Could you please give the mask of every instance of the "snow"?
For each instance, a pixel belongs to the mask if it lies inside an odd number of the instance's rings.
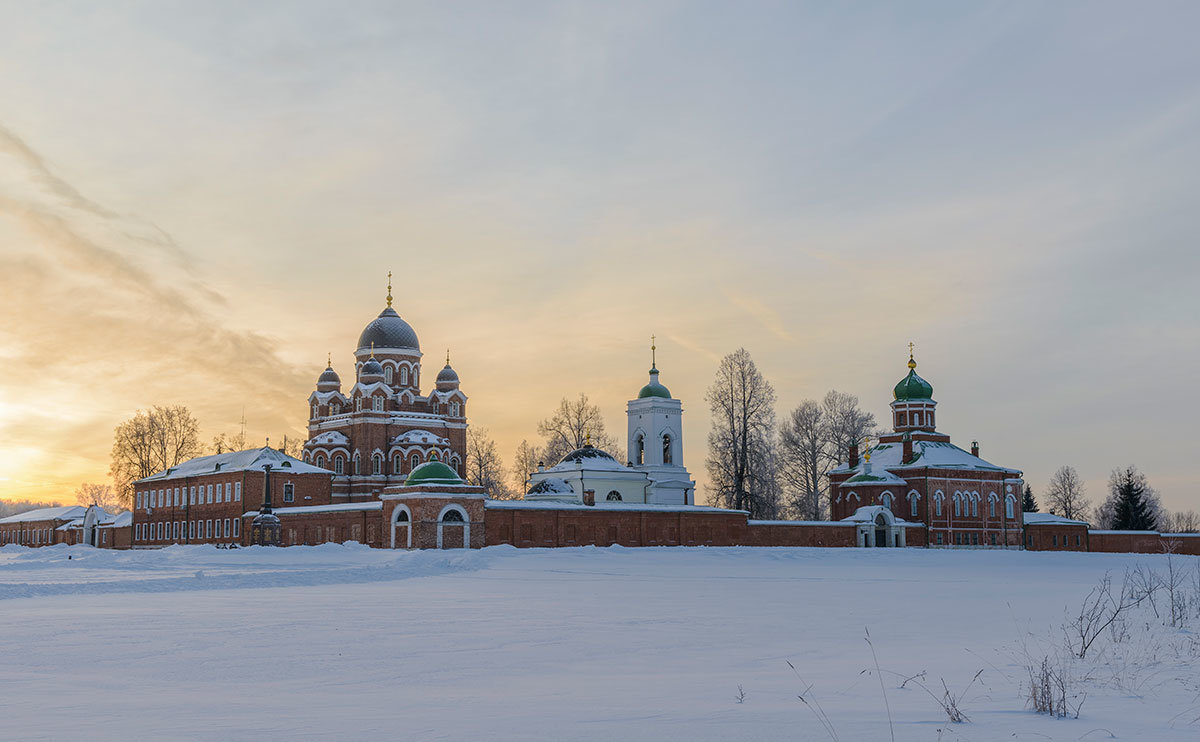
[[[1200,735],[1195,634],[1167,632],[1177,651],[1161,651],[1143,668],[1103,650],[1096,657],[1080,719],[1051,719],[1026,709],[1023,694],[1025,652],[1062,639],[1058,627],[1107,570],[1118,576],[1131,564],[1165,568],[1164,555],[902,549],[608,548],[399,552],[348,545],[226,550],[196,546],[121,552],[62,546],[33,549],[0,547],[0,591],[6,651],[0,674],[5,739],[370,740],[830,740],[800,696],[820,704],[841,741],[890,739],[889,711],[899,742],[1110,739],[1194,742]],[[942,678],[956,692],[984,670],[960,704],[971,722],[949,725],[933,698],[903,678],[925,672],[924,683],[940,697]],[[865,631],[869,629],[884,681],[882,692]],[[1174,557],[1191,570],[1197,559]]]
[[[60,520],[82,518],[88,509],[84,506],[59,506],[26,511],[0,519],[0,524],[22,522]]]
[[[872,465],[878,469],[899,470],[910,469],[932,468],[998,471],[1020,477],[1020,471],[992,464],[948,442],[938,441],[913,441],[915,459],[907,463],[902,463],[903,451],[903,443],[887,443],[879,444],[870,449]],[[862,472],[865,461],[861,460],[858,466],[852,468],[845,464],[838,465],[831,473]]]
[[[263,471],[263,466],[270,464],[275,473],[314,473],[329,474],[333,472],[310,465],[270,447],[264,447],[255,449],[204,456],[191,459],[171,468],[136,481],[136,484],[171,480],[184,477],[244,471]]]
[[[708,513],[748,513],[743,510],[734,510],[704,506],[639,503],[598,500],[595,505],[587,505],[554,500],[546,501],[518,500],[487,500],[484,505],[490,509],[540,509],[563,510],[607,510]]]
[[[1026,525],[1087,525],[1086,521],[1075,520],[1049,513],[1031,512],[1025,512],[1023,515],[1023,520]]]

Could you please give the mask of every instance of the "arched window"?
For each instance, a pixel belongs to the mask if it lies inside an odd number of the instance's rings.
[[[636,442],[635,464],[642,465],[645,463],[644,458],[644,436],[638,435]]]
[[[961,506],[960,495],[956,492],[953,497],[954,513],[955,517],[961,516],[962,511]]]
[[[972,517],[978,517],[978,505],[979,501],[977,495],[972,495],[971,502],[971,513]]]
[[[409,517],[407,512],[403,510],[399,510],[396,515],[395,520],[397,522],[409,522]]]
[[[372,475],[381,475],[383,472],[383,457],[379,454],[374,454],[372,457]]]
[[[996,501],[994,497],[989,498],[989,516],[993,518],[996,517]]]
[[[1015,517],[1014,511],[1014,507],[1015,499],[1010,496],[1006,498],[1006,517],[1010,519]]]
[[[398,475],[402,473],[403,459],[401,454],[398,453],[393,455],[393,472],[391,473]]]
[[[340,475],[344,473],[344,457],[340,455],[334,456],[334,470],[336,474]]]
[[[622,496],[618,491],[614,490],[608,493],[606,497],[606,501],[622,501]]]
[[[664,434],[663,439],[663,464],[672,464],[671,439],[669,434]]]
[[[325,457],[321,454],[317,454],[314,461],[315,466],[319,468],[325,468]]]
[[[921,426],[921,414],[918,412],[914,412],[913,416],[914,420],[914,426]]]
[[[400,386],[408,386],[408,379],[409,375],[407,367],[400,367]]]
[[[420,465],[420,459],[419,455],[414,453],[410,458],[410,472],[416,468]]]
[[[384,368],[384,375],[385,383],[389,385],[393,384],[393,368],[389,365]]]
[[[464,519],[460,511],[454,509],[446,511],[442,518],[442,522],[451,523],[463,523]]]
[[[461,477],[463,473],[461,465],[461,461],[456,457],[452,457],[451,460],[452,467]]]
[[[355,409],[360,412],[362,409],[362,401],[361,397],[357,397],[355,401]]]
[[[360,463],[361,459],[360,454],[356,452],[353,457],[353,474],[358,475],[361,473],[360,468]]]
[[[881,504],[890,510],[892,507],[892,495],[889,493],[883,493],[881,500]]]
[[[919,516],[919,508],[918,497],[914,495],[910,495],[910,515],[915,518]]]

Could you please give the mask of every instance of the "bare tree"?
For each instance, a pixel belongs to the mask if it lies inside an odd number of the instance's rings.
[[[827,443],[832,450],[831,455],[836,462],[848,454],[848,450],[851,445],[861,442],[864,438],[875,433],[877,426],[874,415],[861,409],[857,396],[832,390],[827,393],[822,402],[822,409],[825,421]]]
[[[775,472],[776,457],[774,447],[774,388],[763,378],[746,349],[742,348],[722,358],[715,379],[705,395],[711,409],[713,427],[708,436],[709,449],[706,464],[710,479],[710,501],[718,506],[749,511],[752,518],[771,518],[778,512],[779,492]]]
[[[1200,514],[1193,510],[1186,511],[1177,511],[1166,515],[1164,523],[1159,527],[1166,532],[1175,533],[1200,533]]]
[[[16,501],[0,500],[0,518],[6,517],[33,510],[60,506],[60,503],[52,502],[39,502],[26,500]]]
[[[538,447],[530,443],[526,440],[522,440],[514,453],[514,459],[512,476],[515,488],[519,493],[525,493],[528,489],[530,478],[530,474],[534,472],[539,462],[544,462],[543,454]]]
[[[829,467],[831,458],[827,427],[822,406],[812,400],[806,400],[788,414],[781,428],[779,447],[779,471],[780,481],[787,505],[797,518],[804,520],[823,520],[827,511],[823,495],[825,490],[824,480]]]
[[[94,483],[82,483],[75,491],[76,502],[80,505],[87,506],[96,505],[109,512],[119,512],[125,509],[125,504],[120,496],[113,489],[110,485]]]
[[[1076,470],[1070,466],[1063,466],[1054,473],[1047,488],[1045,496],[1047,506],[1050,513],[1071,519],[1087,520],[1090,509],[1090,504],[1084,493],[1084,486]]]
[[[177,405],[166,407],[156,406],[149,410],[140,410],[131,418],[119,424],[114,431],[110,470],[116,492],[124,507],[132,508],[134,481],[174,466],[202,453],[198,423],[186,406]]]
[[[585,393],[580,393],[579,398],[573,402],[563,397],[557,410],[550,417],[538,422],[537,430],[545,439],[543,451],[547,464],[557,463],[564,456],[572,451],[584,446],[589,439],[592,445],[609,453],[619,461],[624,460],[624,453],[615,438],[607,433],[602,415],[599,407],[591,403]]]
[[[304,439],[285,434],[282,438],[282,443],[278,450],[288,456],[299,459],[303,459],[303,448],[306,441]]]
[[[486,428],[472,426],[467,430],[466,453],[464,471],[467,484],[483,487],[489,496],[496,499],[512,499],[515,495],[505,481],[505,470],[495,442],[488,435]]]
[[[210,449],[211,453],[217,454],[240,451],[247,449],[247,443],[244,431],[240,431],[236,434],[229,434],[221,433],[213,438]]]

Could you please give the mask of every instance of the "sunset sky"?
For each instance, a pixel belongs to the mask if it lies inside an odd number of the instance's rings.
[[[204,438],[235,432],[244,406],[251,440],[303,434],[306,400],[329,353],[346,383],[358,332],[383,308],[387,270],[395,273],[396,310],[417,329],[429,370],[449,348],[469,399],[471,423],[488,428],[506,458],[563,397],[588,392],[623,440],[625,403],[647,379],[650,334],[658,334],[662,380],[685,405],[685,462],[702,484],[708,417],[704,394],[721,356],[744,345],[779,393],[778,415],[833,388],[855,394],[883,423],[911,341],[939,405],[939,427],[962,446],[978,438],[984,459],[1022,469],[1038,496],[1057,466],[1075,465],[1097,501],[1114,466],[1139,465],[1172,509],[1200,508],[1200,477],[1188,442],[1196,425],[1200,319],[1197,195],[1200,191],[1200,4],[1129,3],[694,3],[640,1],[627,3],[104,3],[4,3],[0,57],[0,498],[68,501],[79,482],[106,480],[113,426],[150,404],[187,404],[201,421]]]

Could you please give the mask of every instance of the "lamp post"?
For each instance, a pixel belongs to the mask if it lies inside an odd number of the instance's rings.
[[[265,464],[263,468],[264,472],[264,499],[259,513],[253,520],[251,526],[251,541],[252,545],[269,546],[279,546],[281,525],[277,516],[273,514],[271,502],[270,474],[271,470],[271,464]]]

